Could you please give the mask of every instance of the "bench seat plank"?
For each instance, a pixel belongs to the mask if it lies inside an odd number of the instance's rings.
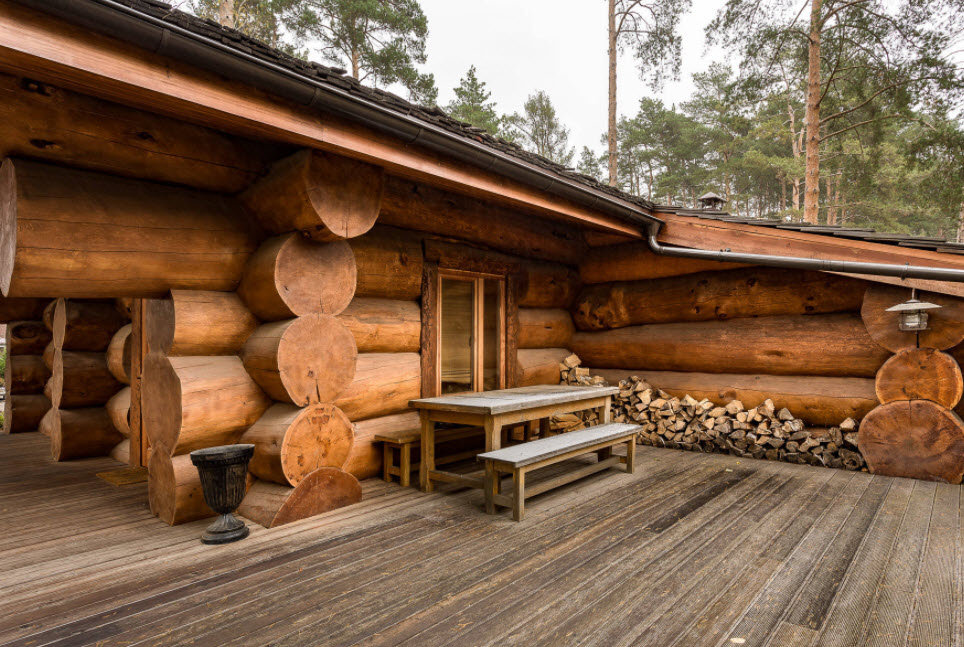
[[[576,450],[610,441],[614,441],[634,435],[639,429],[638,425],[626,423],[609,423],[528,442],[477,455],[479,460],[488,460],[515,468],[521,467]]]

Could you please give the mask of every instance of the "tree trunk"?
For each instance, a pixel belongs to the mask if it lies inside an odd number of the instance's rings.
[[[192,356],[237,355],[241,350],[246,340],[258,328],[258,321],[234,292],[172,290],[169,298],[146,300],[144,308],[145,323],[144,328],[148,352],[172,356]]]
[[[234,29],[236,27],[235,0],[220,0],[219,7],[219,22],[222,26]]]
[[[64,350],[89,351],[106,351],[115,333],[128,322],[127,318],[117,309],[115,300],[93,300],[59,299],[51,303],[44,313],[44,322],[52,332],[55,345]]]
[[[821,70],[821,32],[820,28],[821,14],[821,0],[811,0],[811,7],[808,52],[808,72],[806,110],[806,127],[807,131],[806,154],[806,174],[804,204],[804,222],[817,224],[819,220],[820,175],[819,170]]]
[[[97,352],[62,351],[54,354],[54,364],[51,377],[44,392],[55,407],[65,409],[103,405],[124,386],[115,379],[108,368],[106,354]]]
[[[616,125],[617,121],[617,63],[618,53],[617,49],[618,37],[616,30],[616,0],[609,0],[608,7],[608,130],[607,138],[609,157],[608,161],[609,177],[609,186],[617,186],[618,160],[618,149]]]
[[[964,242],[964,202],[962,202],[959,213],[958,226],[956,241],[959,243]]]

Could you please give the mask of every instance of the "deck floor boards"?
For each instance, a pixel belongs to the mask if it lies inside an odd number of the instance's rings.
[[[362,503],[269,531],[253,524],[249,539],[223,547],[204,546],[197,540],[206,520],[171,528],[149,515],[145,483],[112,486],[94,475],[118,466],[108,458],[51,464],[47,439],[35,433],[0,437],[0,647],[208,645],[222,647],[257,645],[473,646],[495,645],[848,647],[855,646],[964,647],[964,527],[962,487],[713,455],[639,447],[636,473],[604,472],[529,500],[526,521],[513,523],[506,512],[494,517],[483,514],[480,491],[443,486],[433,495],[372,479],[364,483]]]

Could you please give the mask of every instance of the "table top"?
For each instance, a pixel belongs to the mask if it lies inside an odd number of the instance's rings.
[[[616,387],[552,385],[540,385],[482,392],[470,392],[413,400],[409,403],[412,408],[491,415],[506,413],[615,395],[620,390]]]

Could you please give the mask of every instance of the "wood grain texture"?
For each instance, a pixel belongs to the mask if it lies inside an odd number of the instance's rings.
[[[348,328],[334,316],[316,314],[262,325],[247,340],[241,353],[242,362],[254,380],[275,400],[303,406],[309,403],[330,402],[346,389],[355,375],[355,366],[358,354],[354,338]]]
[[[354,440],[354,433],[351,423],[341,410],[329,404],[313,405],[303,409],[291,405],[278,403],[270,407],[241,437],[240,442],[255,444],[255,449],[248,470],[259,479],[296,487],[309,473],[323,467],[342,468],[351,451]]]
[[[119,391],[106,403],[105,408],[116,430],[127,438],[131,435],[130,422],[131,394],[131,388],[128,386]]]
[[[9,355],[5,367],[4,385],[8,394],[35,394],[42,393],[50,374],[41,355]]]
[[[948,408],[953,408],[959,403],[964,392],[964,379],[960,368],[956,360],[948,354],[933,349],[921,348],[909,348],[900,351],[888,360],[878,371],[875,382],[876,395],[882,404],[900,400],[930,400]]]
[[[258,326],[258,321],[235,293],[206,291],[172,290],[168,298],[145,300],[145,342],[149,351],[172,356],[211,355],[236,355],[242,348],[245,342]]]
[[[49,299],[35,298],[22,298],[8,297],[0,295],[0,323],[7,323],[15,321],[41,320],[44,310],[49,303]]]
[[[951,410],[928,400],[909,400],[884,404],[870,412],[861,423],[858,435],[859,448],[873,473],[955,483],[960,483],[964,474],[964,422]]]
[[[354,255],[357,272],[356,297],[369,297],[416,301],[421,294],[422,267],[424,260],[422,236],[414,232],[379,225],[367,234],[348,241]]]
[[[419,304],[413,301],[367,298],[355,298],[342,313],[338,315],[338,319],[345,324],[354,337],[359,352],[416,352],[420,351],[421,325],[421,313]]]
[[[555,263],[528,262],[523,267],[520,290],[519,306],[530,308],[569,308],[573,303],[580,289],[581,281],[578,274],[572,267]]]
[[[942,308],[928,311],[928,329],[923,331],[909,332],[900,331],[898,326],[899,318],[898,313],[886,312],[887,308],[907,301],[911,295],[911,290],[894,286],[874,285],[867,289],[861,309],[861,315],[867,330],[875,342],[895,353],[906,348],[922,347],[943,350],[957,346],[964,338],[964,299],[928,292],[918,292],[917,299],[937,304]]]
[[[7,324],[6,335],[6,350],[11,355],[42,355],[46,347],[52,340],[52,335],[42,321],[15,321]]]
[[[161,296],[171,288],[229,290],[235,289],[248,256],[254,251],[256,240],[236,202],[220,195],[8,158],[0,168],[0,227],[3,231],[4,246],[0,255],[0,291],[9,296],[57,295],[80,298],[131,296]]]
[[[104,407],[90,407],[92,408],[61,409],[58,416],[59,422],[50,429],[51,458],[55,461],[60,461],[109,455],[111,450],[125,438],[115,428],[110,417]]]
[[[59,408],[65,409],[103,405],[118,391],[125,386],[114,378],[108,367],[106,354],[98,352],[63,351],[54,355],[54,367],[52,371],[52,378],[45,389],[45,395]]]
[[[50,304],[44,313],[44,323],[53,333],[53,339],[59,347],[65,350],[90,351],[106,351],[114,334],[127,323],[127,319],[116,307],[114,300],[104,299],[99,300],[57,299]]]
[[[334,510],[361,501],[362,489],[357,479],[350,474],[335,468],[325,467],[312,472],[294,488],[263,481],[256,481],[249,490],[238,511],[241,515],[258,523],[267,528],[272,528]]]
[[[621,281],[634,281],[676,276],[711,271],[725,271],[748,266],[740,264],[724,263],[657,255],[643,241],[623,244],[591,247],[579,264],[579,273],[582,281],[587,284],[594,284]]]
[[[5,434],[30,432],[37,431],[41,420],[50,408],[51,404],[47,397],[41,394],[29,395],[17,395],[8,393],[5,398],[4,403],[3,432]]]
[[[420,355],[416,353],[360,353],[358,357],[354,378],[351,383],[334,402],[353,422],[407,411],[409,401],[420,397],[421,382],[420,373]]]
[[[545,309],[519,308],[518,313],[519,328],[517,336],[519,349],[534,348],[563,348],[568,347],[575,331],[573,323],[573,318],[567,310],[561,309]]]
[[[382,470],[383,455],[381,443],[373,442],[374,435],[419,429],[419,418],[417,412],[412,411],[363,420],[353,423],[354,435],[354,440],[351,452],[342,469],[360,479],[372,478],[381,474]]]
[[[356,293],[356,265],[351,247],[344,241],[320,243],[307,239],[299,233],[288,233],[264,241],[247,263],[237,293],[252,312],[263,321],[275,321],[313,313],[336,315],[343,311]]]
[[[204,502],[198,471],[187,454],[171,456],[162,451],[152,451],[148,464],[148,498],[151,512],[167,524],[175,525],[209,517],[215,514]]]
[[[106,351],[108,368],[117,381],[129,385],[131,378],[131,342],[132,324],[127,324],[118,330],[112,338]]]
[[[517,354],[516,373],[515,385],[519,387],[546,384],[560,384],[560,363],[572,353],[564,348],[524,349],[520,348]]]
[[[791,317],[767,317],[721,321],[677,323],[627,327],[608,331],[575,333],[571,349],[588,365],[636,369],[677,371],[854,377],[872,377],[891,354],[871,340],[858,316],[850,313]]]

